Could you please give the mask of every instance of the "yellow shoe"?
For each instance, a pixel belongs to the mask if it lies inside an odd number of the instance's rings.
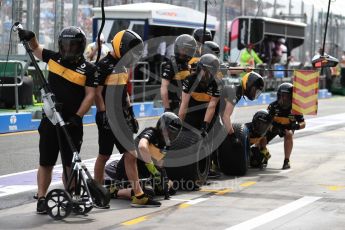
[[[144,207],[160,207],[161,205],[161,203],[157,201],[154,200],[145,194],[141,194],[143,195],[136,196],[132,196],[132,200],[131,205],[133,207],[141,208]]]

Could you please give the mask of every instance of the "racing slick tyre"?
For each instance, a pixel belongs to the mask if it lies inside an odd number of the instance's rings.
[[[240,139],[241,143],[239,144],[233,144],[228,135],[223,142],[219,147],[217,153],[218,166],[223,173],[227,175],[238,176],[245,175],[248,169],[249,163],[249,156],[250,150],[248,133],[247,133],[245,125],[243,124],[234,123],[233,126],[236,137]]]
[[[197,134],[189,130],[184,129],[173,143],[168,152],[164,161],[165,168],[169,179],[173,180],[175,183],[177,182],[179,186],[179,189],[186,190],[193,190],[197,189],[205,183],[207,178],[210,166],[210,152],[207,143]]]

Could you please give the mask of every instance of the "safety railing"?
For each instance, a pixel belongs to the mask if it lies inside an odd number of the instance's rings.
[[[150,79],[149,63],[147,62],[137,62],[136,65],[134,65],[132,66],[130,71],[132,74],[132,79],[130,79],[130,83],[132,84],[131,95],[131,101],[134,101],[135,99],[135,88],[138,84],[142,84],[143,87],[142,92],[142,97],[143,101],[145,101],[146,95],[146,84]],[[138,70],[141,74],[142,72],[142,78],[140,79],[138,79]],[[139,66],[139,70],[138,68]]]
[[[25,64],[25,67],[23,67],[23,63],[21,61],[15,60],[10,60],[8,61],[0,61],[0,87],[13,87],[16,89],[14,90],[15,104],[16,112],[18,113],[19,108],[19,104],[18,87],[22,85],[23,83],[24,71],[27,67],[28,63]],[[13,77],[14,79],[14,83],[5,83],[1,82],[1,78],[5,78],[3,77]],[[18,81],[19,78],[19,83]]]

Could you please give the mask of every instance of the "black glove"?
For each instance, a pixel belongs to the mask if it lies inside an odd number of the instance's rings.
[[[96,114],[96,122],[101,125],[103,129],[108,130],[110,130],[111,129],[109,124],[108,119],[106,115],[106,112],[104,111],[98,111]]]
[[[31,31],[27,30],[19,30],[18,34],[19,36],[20,41],[29,41],[33,38],[35,37],[35,33]]]
[[[234,145],[241,145],[242,144],[239,138],[237,137],[235,133],[233,133],[229,135],[230,142]]]
[[[132,106],[128,108],[128,112],[129,116],[128,118],[129,120],[128,124],[130,128],[133,133],[137,133],[139,130],[139,126],[138,122],[135,117],[134,110],[133,112],[133,108]]]
[[[290,125],[289,129],[292,130],[299,130],[300,129],[300,125],[297,121],[293,121],[295,122],[290,123]]]
[[[68,124],[70,127],[77,128],[82,126],[82,119],[79,115],[75,114],[71,116],[68,120]]]
[[[204,121],[201,127],[201,135],[203,138],[207,137],[208,133],[210,126],[209,128],[210,124],[208,122]]]

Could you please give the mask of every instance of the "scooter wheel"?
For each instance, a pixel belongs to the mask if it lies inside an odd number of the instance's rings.
[[[89,202],[89,197],[85,188],[86,187],[82,185],[80,191],[80,195],[75,195],[77,194],[72,193],[73,201],[73,212],[78,215],[85,215],[90,212],[93,208],[93,206],[91,205],[87,205],[86,202]]]
[[[54,189],[49,192],[46,197],[46,208],[48,215],[54,219],[55,220],[61,220],[67,217],[71,213],[72,209],[72,200],[70,194],[64,190],[60,189]]]

